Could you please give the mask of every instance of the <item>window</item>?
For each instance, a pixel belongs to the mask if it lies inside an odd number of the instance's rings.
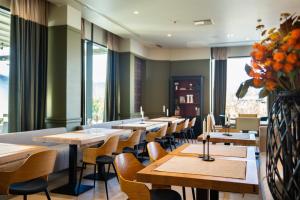
[[[227,61],[227,82],[226,105],[226,113],[228,113],[235,118],[239,113],[245,113],[249,114],[251,113],[258,114],[259,117],[267,116],[267,98],[259,99],[258,95],[260,90],[252,87],[249,88],[248,92],[244,98],[238,99],[235,94],[240,84],[244,81],[250,78],[245,72],[244,67],[246,63],[251,64],[251,57],[245,57],[243,58],[229,58]]]
[[[10,14],[7,10],[0,8],[0,133],[7,132],[8,126],[8,98],[9,92],[8,94],[9,88],[9,59],[10,47],[9,49],[10,43]]]
[[[106,73],[107,67],[107,49],[104,47],[90,41],[85,41],[85,100],[85,113],[86,119],[83,121],[90,123],[96,123],[103,122],[104,109],[105,95]]]

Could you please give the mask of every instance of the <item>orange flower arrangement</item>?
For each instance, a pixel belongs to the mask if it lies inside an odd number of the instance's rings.
[[[252,60],[251,65],[246,64],[245,69],[247,73],[251,78],[241,84],[236,94],[237,98],[241,98],[245,96],[250,86],[257,88],[262,88],[260,92],[260,98],[262,98],[274,91],[285,91],[300,90],[300,17],[285,13],[280,17],[284,18],[279,28],[273,28],[269,30],[263,30],[261,35],[265,38],[253,45],[253,50],[251,53]],[[263,25],[258,25],[257,29],[264,27]]]

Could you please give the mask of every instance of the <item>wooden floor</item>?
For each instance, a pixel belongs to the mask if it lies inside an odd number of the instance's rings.
[[[95,188],[77,197],[62,195],[51,193],[52,200],[65,200],[69,199],[88,200],[104,200],[106,199],[104,182],[97,180]],[[114,179],[109,180],[108,184],[109,190],[109,200],[127,200],[127,195],[120,191],[120,187],[116,178],[112,178]],[[248,194],[243,195],[243,194],[226,193],[220,192],[220,199],[227,200],[258,200],[260,196],[256,195]],[[63,172],[51,177],[49,181],[49,188],[50,190],[67,182],[67,172]],[[28,196],[28,200],[40,200],[47,199],[43,193],[39,194]],[[4,199],[21,200],[22,198],[21,196],[9,197],[1,197],[0,195],[0,200]],[[191,192],[190,188],[186,188],[187,196],[187,200],[192,200]],[[84,174],[88,174],[92,173],[92,167],[88,167],[84,170]],[[93,181],[89,180],[83,179],[83,184],[93,185]],[[171,188],[182,194],[182,190],[181,187],[173,187]]]

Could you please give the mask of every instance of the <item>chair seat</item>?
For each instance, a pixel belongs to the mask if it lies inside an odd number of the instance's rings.
[[[150,189],[151,200],[181,200],[181,198],[180,194],[173,190],[167,189],[152,189],[151,191]]]
[[[112,164],[114,162],[114,158],[110,156],[104,155],[102,156],[98,156],[96,159],[96,163],[99,164]]]
[[[9,190],[10,194],[19,195],[24,195],[33,194],[45,191],[47,189],[48,185],[47,181],[46,180],[42,178],[37,178],[39,179],[36,179],[24,182],[15,183],[10,185]]]
[[[124,147],[122,152],[125,153],[134,153],[132,154],[136,155],[137,151],[134,149],[130,147]]]

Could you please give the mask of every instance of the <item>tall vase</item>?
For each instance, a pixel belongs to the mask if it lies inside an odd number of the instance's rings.
[[[291,200],[300,199],[300,90],[295,92],[282,92],[278,94],[270,112],[269,117],[267,140],[267,154],[266,171],[269,188],[275,200],[284,199]]]

